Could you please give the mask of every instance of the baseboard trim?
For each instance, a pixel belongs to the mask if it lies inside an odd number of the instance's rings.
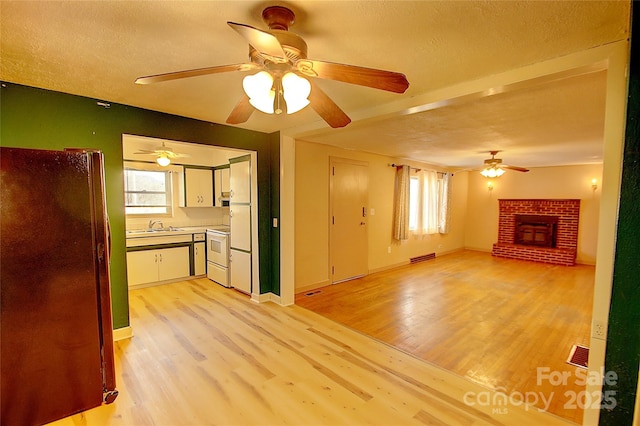
[[[252,295],[251,300],[257,303],[272,302],[273,302],[281,306],[287,306],[282,304],[282,301],[281,296],[277,295],[273,293],[269,292],[270,293],[266,293],[258,295]]]
[[[462,250],[467,250],[479,252],[491,253],[492,251],[492,249],[482,248],[477,247],[465,246],[466,247],[459,249]]]
[[[409,260],[405,260],[405,261],[388,265],[381,267],[369,270],[369,274],[371,274],[385,271],[389,270],[408,265],[410,264]]]
[[[295,289],[295,293],[301,293],[306,292],[330,285],[332,283],[328,280],[324,280],[326,281],[323,281],[308,285],[300,287],[296,287]]]
[[[401,262],[392,264],[377,268],[369,270],[369,274],[371,274],[391,270],[400,267],[404,266],[411,265],[410,258]],[[435,258],[465,250],[465,248],[458,248],[456,249],[443,251],[439,252],[435,252]],[[483,251],[490,252],[490,250],[481,250]],[[473,248],[469,250],[474,250]]]
[[[113,340],[116,341],[124,340],[133,337],[132,327],[130,326],[120,328],[116,329],[113,330]]]

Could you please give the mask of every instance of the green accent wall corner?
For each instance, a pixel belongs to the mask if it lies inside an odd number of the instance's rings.
[[[126,279],[126,262],[122,136],[128,134],[256,151],[258,160],[258,199],[259,213],[258,224],[260,259],[260,293],[280,294],[279,269],[279,231],[272,227],[271,217],[279,217],[279,133],[267,134],[143,109],[104,101],[5,82],[1,82],[0,93],[0,146],[59,150],[70,147],[99,149],[104,153],[105,165],[107,206],[112,230],[112,245],[111,268],[113,325],[116,329],[129,326],[128,289]]]

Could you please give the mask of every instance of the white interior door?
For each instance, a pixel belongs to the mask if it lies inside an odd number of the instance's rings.
[[[330,232],[331,283],[336,283],[368,274],[368,233],[367,229],[368,189],[368,164],[360,162],[332,158],[330,166],[330,195],[331,199]]]

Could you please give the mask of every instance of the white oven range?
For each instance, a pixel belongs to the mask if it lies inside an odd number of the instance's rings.
[[[225,287],[230,287],[231,283],[230,278],[229,259],[230,255],[229,246],[229,232],[228,227],[221,226],[211,229],[207,229],[206,233],[207,247],[207,277],[211,280]]]

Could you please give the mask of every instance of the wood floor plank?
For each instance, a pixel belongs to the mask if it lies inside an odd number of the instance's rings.
[[[463,400],[466,393],[492,392],[484,387],[298,306],[281,307],[271,303],[255,304],[245,295],[217,285],[205,278],[130,291],[130,298],[133,338],[115,343],[116,374],[119,396],[113,404],[96,408],[53,423],[57,425],[168,425],[356,425],[360,424],[383,425],[467,424],[472,425],[520,425],[524,424],[567,425],[565,421],[549,414],[514,406],[506,412],[494,412],[491,407]]]
[[[582,421],[582,409],[565,406],[571,394],[583,391],[576,369],[565,362],[573,344],[588,345],[593,295],[594,267],[585,265],[568,267],[492,257],[488,253],[463,251],[418,264],[405,266],[319,289],[313,296],[296,295],[296,304],[389,344],[482,385],[508,392],[545,392],[553,397],[551,412],[578,423]],[[571,375],[567,383],[555,386],[535,383],[538,368]]]

